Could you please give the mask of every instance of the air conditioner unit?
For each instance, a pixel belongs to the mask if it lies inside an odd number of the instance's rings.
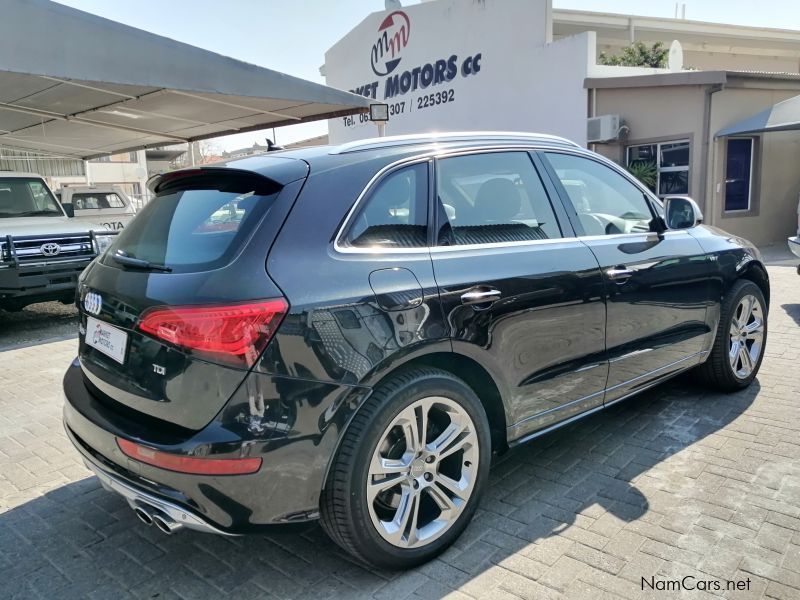
[[[587,142],[592,143],[613,141],[619,139],[621,128],[621,123],[619,115],[604,115],[588,119],[587,128]]]

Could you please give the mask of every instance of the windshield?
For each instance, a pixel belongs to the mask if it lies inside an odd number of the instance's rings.
[[[0,218],[13,218],[35,216],[54,216],[63,217],[64,214],[57,202],[41,179],[31,178],[1,178],[0,183]]]

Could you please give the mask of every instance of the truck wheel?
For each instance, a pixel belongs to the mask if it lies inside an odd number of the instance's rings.
[[[488,421],[481,402],[471,388],[450,373],[432,368],[419,368],[396,375],[375,390],[348,427],[333,463],[321,500],[321,520],[324,529],[338,545],[365,563],[393,570],[410,568],[430,560],[448,547],[461,534],[473,515],[486,482],[490,463],[491,445]]]
[[[733,286],[722,303],[720,319],[712,351],[707,360],[698,370],[698,374],[703,382],[720,391],[731,392],[740,390],[749,386],[757,374],[763,359],[767,336],[767,306],[761,289],[750,280],[739,280]]]

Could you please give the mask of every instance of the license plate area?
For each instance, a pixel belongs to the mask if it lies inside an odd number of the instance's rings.
[[[120,364],[124,364],[126,354],[128,339],[128,335],[125,331],[92,317],[87,317],[87,321],[85,339],[85,343],[89,346],[94,348]]]

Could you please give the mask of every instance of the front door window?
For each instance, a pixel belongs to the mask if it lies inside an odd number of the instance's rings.
[[[585,236],[648,232],[653,216],[644,192],[625,177],[611,168],[596,161],[580,156],[558,153],[547,153],[547,157],[562,184],[584,230]]]

